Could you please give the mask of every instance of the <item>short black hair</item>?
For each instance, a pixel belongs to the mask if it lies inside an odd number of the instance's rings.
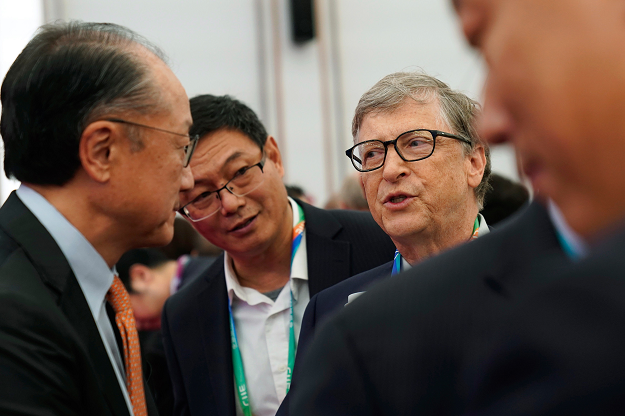
[[[136,264],[141,264],[151,269],[154,269],[172,260],[159,250],[151,248],[142,248],[131,250],[125,253],[116,264],[116,268],[119,278],[124,284],[129,293],[133,292],[130,282],[130,268]]]
[[[164,56],[160,50],[138,34],[122,26],[106,23],[91,23],[73,21],[43,25],[10,67],[1,88],[2,115],[0,121],[0,130],[4,143],[5,156],[4,163],[6,175],[22,181],[42,185],[63,185],[73,177],[80,166],[79,143],[84,128],[90,123],[106,115],[119,115],[129,111],[144,113],[155,111],[159,104],[159,96],[149,75],[150,71],[145,59],[141,58],[136,46],[142,46],[164,61]]]
[[[199,135],[201,140],[203,136],[221,129],[231,129],[240,131],[246,135],[262,149],[263,148],[268,136],[265,128],[255,112],[245,104],[228,95],[220,96],[207,94],[194,97],[190,99],[190,108],[193,120],[193,125],[190,130],[190,135]]]

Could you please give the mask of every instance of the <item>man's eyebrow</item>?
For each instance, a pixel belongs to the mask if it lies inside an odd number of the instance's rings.
[[[243,152],[238,151],[236,152],[235,152],[226,159],[221,167],[222,172],[229,163],[237,159],[242,156],[243,156]],[[201,184],[208,183],[211,181],[206,178],[199,178],[195,180],[196,185],[197,184]]]
[[[224,166],[243,155],[243,153],[239,151],[237,151],[228,157],[224,163]]]

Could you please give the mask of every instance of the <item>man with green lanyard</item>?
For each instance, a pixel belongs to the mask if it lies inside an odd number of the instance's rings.
[[[294,389],[300,376],[298,369],[308,346],[320,324],[333,315],[364,292],[371,284],[406,270],[428,257],[488,233],[489,229],[483,217],[479,214],[488,185],[490,170],[489,149],[475,133],[475,119],[480,106],[467,96],[451,89],[438,79],[419,72],[401,72],[386,76],[362,96],[355,112],[352,129],[355,145],[346,152],[360,177],[372,215],[381,228],[391,237],[396,247],[394,259],[386,264],[352,277],[314,296],[309,303],[304,317],[296,367]],[[280,408],[278,415],[288,415],[288,398]]]
[[[175,395],[175,414],[245,416],[273,416],[289,389],[302,318],[310,296],[353,275],[380,265],[392,258],[394,245],[368,213],[349,211],[324,211],[288,197],[282,179],[284,172],[280,153],[274,138],[268,135],[255,113],[244,104],[228,96],[201,95],[190,100],[193,119],[192,133],[200,136],[191,168],[195,183],[193,190],[181,194],[181,212],[206,239],[226,251],[205,273],[169,299],[164,308],[162,326],[165,349]]]

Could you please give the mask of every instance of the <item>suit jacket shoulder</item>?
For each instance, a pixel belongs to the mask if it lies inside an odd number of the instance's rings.
[[[481,344],[490,342],[499,328],[498,316],[509,307],[510,301],[539,278],[540,259],[564,257],[546,210],[535,202],[515,220],[477,240],[441,254],[418,265],[409,271],[379,284],[364,294],[351,306],[342,310],[322,328],[309,349],[301,369],[306,374],[291,398],[292,414],[302,415],[327,414],[453,414],[450,402],[441,392],[449,392],[458,381],[455,377],[466,353]],[[344,375],[339,379],[327,378],[330,371]],[[315,391],[315,398],[306,397],[306,391]],[[338,400],[326,400],[334,396]]]
[[[108,356],[83,294],[65,258],[55,241],[29,210],[12,194],[0,211],[0,312],[4,318],[0,324],[0,367],[2,371],[0,394],[0,408],[11,408],[17,403],[29,414],[90,414],[95,415],[128,414],[128,409]]]
[[[162,320],[163,342],[174,391],[174,415],[211,414],[235,416],[234,383],[229,330],[228,300],[224,269],[224,254],[221,254],[205,273],[186,285],[177,293],[168,299],[164,307]]]
[[[309,280],[309,287],[311,296],[351,276],[371,269],[391,260],[395,249],[393,242],[382,230],[373,219],[370,213],[366,212],[343,210],[322,210],[297,200],[304,212],[306,220],[306,233]]]

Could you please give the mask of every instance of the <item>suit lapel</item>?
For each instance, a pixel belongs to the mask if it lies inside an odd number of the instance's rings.
[[[304,211],[306,222],[306,235],[308,266],[309,289],[311,297],[320,291],[342,281],[346,276],[350,276],[350,264],[351,244],[345,241],[335,240],[335,236],[341,231],[342,226],[333,216],[326,212],[299,201],[297,201]]]
[[[235,416],[234,382],[229,325],[228,300],[223,265],[224,260],[222,254],[215,262],[217,267],[211,267],[205,276],[199,277],[207,280],[207,285],[195,298],[196,308],[197,326],[200,332],[207,372],[200,375],[201,379],[197,382],[210,384],[211,389],[206,389],[206,394],[212,394],[211,402],[215,404],[213,409],[205,409],[207,413],[222,416]]]
[[[6,230],[24,250],[36,269],[55,300],[75,330],[76,336],[81,342],[93,366],[94,377],[100,381],[103,393],[114,415],[128,415],[128,409],[117,379],[90,310],[78,283],[64,255],[52,237],[38,220],[23,204],[13,192],[2,208],[2,214],[0,218],[0,226]]]

